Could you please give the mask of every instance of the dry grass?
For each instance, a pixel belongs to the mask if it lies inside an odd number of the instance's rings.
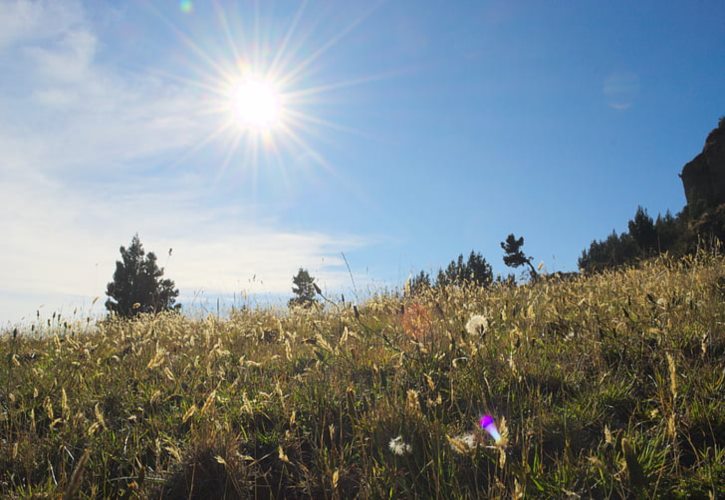
[[[414,298],[386,296],[369,301],[356,312],[347,307],[295,311],[282,317],[269,311],[237,311],[229,319],[196,321],[174,315],[105,322],[83,334],[84,325],[63,325],[61,321],[2,337],[0,344],[0,495],[8,497],[43,496],[196,498],[299,497],[331,498],[476,497],[713,497],[725,489],[725,259],[703,254],[684,261],[657,260],[636,268],[565,281],[543,279],[531,286],[432,290]],[[483,411],[505,422],[507,443],[498,447],[475,426]],[[465,326],[473,314],[485,316],[488,325],[469,332]]]

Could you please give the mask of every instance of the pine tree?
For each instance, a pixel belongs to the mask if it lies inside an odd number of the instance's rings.
[[[320,292],[319,288],[314,282],[315,278],[312,277],[307,270],[300,268],[296,276],[292,277],[293,283],[292,291],[296,296],[290,299],[288,305],[291,307],[296,306],[309,307],[317,302],[316,294]]]
[[[179,293],[172,280],[162,278],[164,270],[158,267],[156,255],[152,252],[146,254],[137,233],[128,248],[120,247],[122,261],[117,261],[113,281],[107,284],[106,294],[109,298],[105,304],[108,311],[123,317],[132,317],[143,312],[155,313],[163,311],[180,309],[181,305],[175,303]]]
[[[417,295],[431,288],[432,286],[430,277],[428,273],[424,271],[420,271],[420,273],[414,276],[409,280],[408,287],[409,292],[411,296]]]
[[[645,257],[654,253],[658,250],[658,240],[656,228],[654,222],[645,209],[639,206],[633,219],[628,222],[629,233],[634,239]]]
[[[596,272],[621,266],[632,263],[641,256],[641,252],[636,241],[630,234],[626,232],[619,235],[613,230],[611,234],[605,240],[599,241],[592,241],[588,250],[583,251],[581,256],[578,262],[579,268],[586,272]]]
[[[658,215],[655,221],[644,208],[638,207],[636,214],[628,223],[628,231],[618,234],[614,231],[604,240],[593,240],[588,249],[584,250],[579,260],[579,268],[587,272],[596,272],[624,265],[630,265],[642,259],[647,258],[666,252],[674,256],[682,256],[696,249],[696,234],[690,226],[689,219],[684,211],[674,216],[668,211],[664,216]]]
[[[513,234],[509,234],[506,241],[500,243],[501,247],[505,253],[503,260],[506,266],[516,268],[527,264],[532,280],[536,280],[538,278],[538,274],[532,263],[533,257],[527,257],[521,249],[524,243],[524,237],[517,238]]]
[[[439,270],[436,282],[436,286],[462,285],[466,283],[472,283],[481,286],[487,286],[491,284],[493,280],[493,275],[492,268],[481,254],[471,251],[467,261],[465,262],[462,254],[455,260],[451,261],[445,270]]]

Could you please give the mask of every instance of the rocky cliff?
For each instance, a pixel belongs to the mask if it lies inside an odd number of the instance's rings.
[[[680,176],[682,180],[688,207],[689,215],[694,219],[699,217],[707,211],[714,209],[725,203],[725,117],[720,119],[718,127],[708,135],[703,150],[691,161],[685,165]]]

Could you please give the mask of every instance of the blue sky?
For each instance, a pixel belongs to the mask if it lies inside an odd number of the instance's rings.
[[[382,1],[279,1],[201,2],[151,1],[111,2],[0,0],[0,224],[5,230],[0,246],[0,322],[32,317],[37,309],[101,311],[103,299],[90,306],[111,278],[118,250],[137,231],[148,250],[155,250],[187,302],[244,293],[257,298],[287,296],[295,269],[306,266],[328,292],[351,294],[351,282],[340,252],[346,255],[360,292],[400,286],[410,273],[422,269],[434,272],[460,253],[480,250],[498,272],[505,273],[499,243],[511,231],[526,238],[525,250],[549,270],[575,270],[577,257],[592,239],[623,230],[639,204],[653,213],[681,210],[685,200],[677,173],[702,147],[705,137],[725,112],[725,5],[722,1],[634,2]],[[227,88],[243,71],[267,78],[276,58],[275,78],[288,119],[282,127],[260,134],[236,126]]]

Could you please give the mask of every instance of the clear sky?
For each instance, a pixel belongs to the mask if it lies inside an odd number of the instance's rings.
[[[702,149],[705,137],[725,112],[725,1],[608,1],[551,2],[391,0],[379,2],[341,1],[62,1],[0,0],[0,323],[5,324],[60,309],[100,312],[119,248],[138,232],[147,250],[154,250],[187,304],[221,296],[279,297],[288,294],[296,268],[306,266],[328,293],[352,295],[352,283],[340,252],[346,254],[359,293],[400,286],[412,271],[438,269],[460,253],[480,250],[497,272],[506,273],[499,244],[511,231],[526,238],[525,250],[549,270],[575,270],[577,258],[592,240],[623,229],[639,204],[653,213],[681,210],[685,200],[677,172]]]

